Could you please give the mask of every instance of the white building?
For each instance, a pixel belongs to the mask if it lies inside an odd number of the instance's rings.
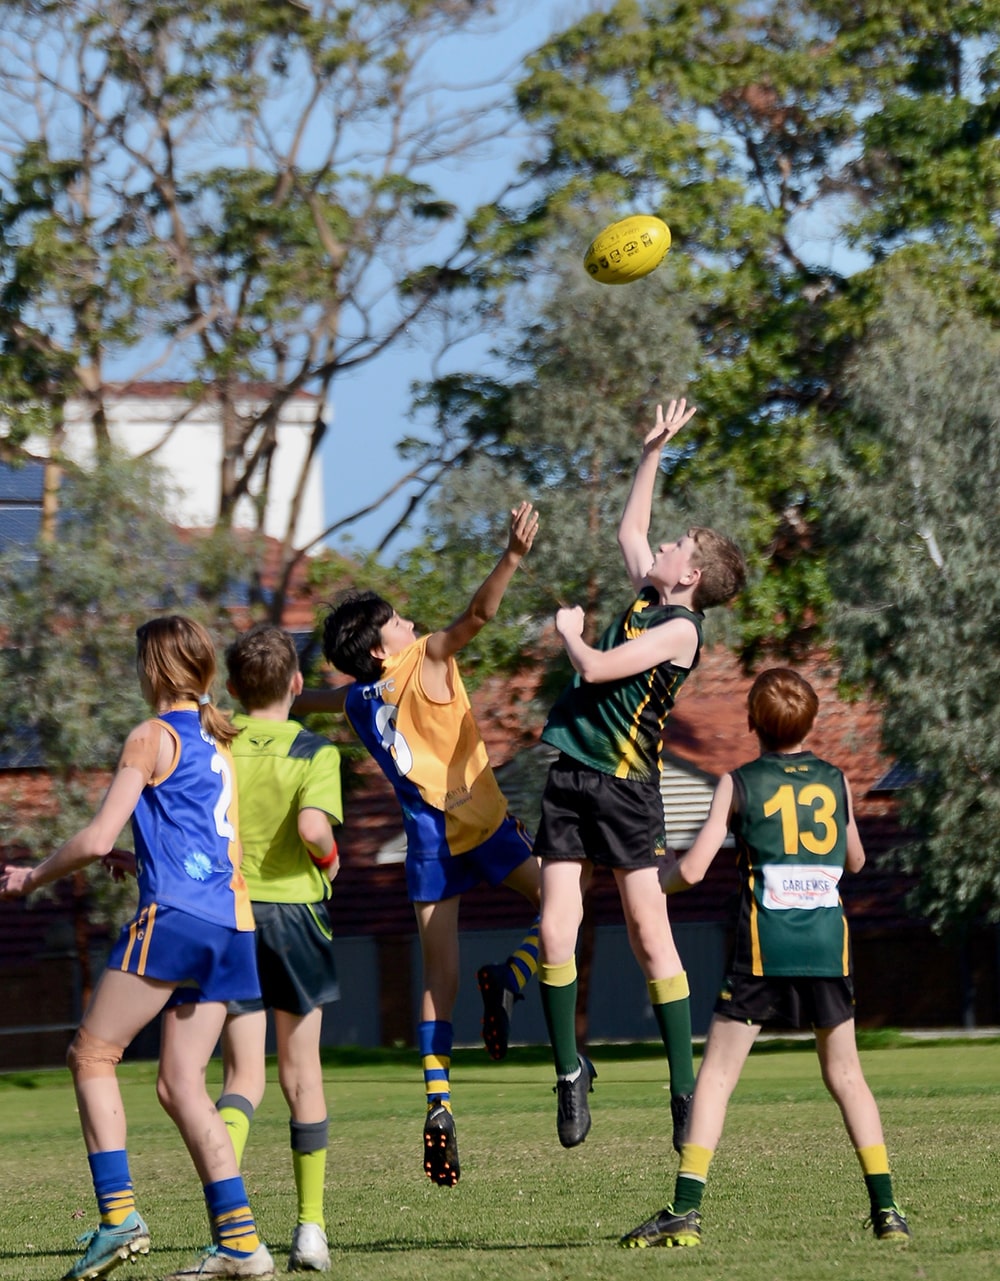
[[[140,382],[104,396],[109,433],[115,445],[133,456],[148,455],[170,474],[176,494],[165,512],[174,523],[190,528],[205,528],[215,524],[219,509],[223,438],[218,406],[210,397],[196,404],[184,394],[183,382]],[[306,459],[313,423],[323,407],[314,395],[300,391],[282,409],[277,428],[277,441],[271,465],[263,533],[276,538],[284,538],[291,504]],[[310,466],[294,538],[296,547],[307,546],[326,529],[319,455]],[[94,436],[87,402],[71,399],[66,408],[66,454],[84,466],[93,454]],[[252,499],[244,499],[237,508],[235,524],[243,528],[255,528],[256,520]],[[251,417],[264,403],[255,401],[249,387],[246,401],[238,406],[239,413]]]

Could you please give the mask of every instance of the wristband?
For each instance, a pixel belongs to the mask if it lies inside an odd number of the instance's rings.
[[[333,839],[332,846],[330,853],[324,857],[318,857],[310,851],[310,856],[315,866],[322,870],[327,870],[339,859],[339,852],[335,838]]]

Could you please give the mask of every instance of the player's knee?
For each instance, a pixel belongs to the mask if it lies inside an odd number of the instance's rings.
[[[116,1067],[123,1057],[124,1047],[105,1041],[91,1033],[81,1025],[68,1049],[66,1058],[67,1064],[75,1080],[82,1081],[103,1077],[114,1076]]]
[[[162,1070],[157,1078],[156,1087],[157,1099],[162,1107],[172,1119],[176,1112],[179,1093],[177,1086],[165,1077]]]

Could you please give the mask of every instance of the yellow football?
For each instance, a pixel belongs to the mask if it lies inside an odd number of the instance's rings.
[[[584,257],[584,266],[591,277],[603,284],[626,284],[645,276],[654,270],[663,259],[670,247],[671,235],[668,226],[660,218],[650,215],[631,215],[606,227],[591,243]]]

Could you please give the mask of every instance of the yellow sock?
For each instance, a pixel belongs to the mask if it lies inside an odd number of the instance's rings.
[[[232,1143],[238,1167],[241,1167],[252,1119],[254,1114],[254,1107],[244,1096],[237,1094],[224,1094],[218,1101],[216,1106],[220,1116],[225,1124]]]

